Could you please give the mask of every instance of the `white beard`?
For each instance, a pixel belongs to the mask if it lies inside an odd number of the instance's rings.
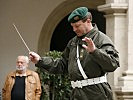
[[[22,71],[26,70],[26,66],[20,66],[22,67],[16,66],[16,70],[21,71]]]

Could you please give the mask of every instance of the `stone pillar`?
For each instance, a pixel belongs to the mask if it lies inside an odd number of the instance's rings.
[[[128,38],[127,43],[127,70],[122,73],[122,77],[119,77],[119,87],[118,87],[116,92],[118,96],[118,100],[133,100],[133,5],[132,7],[133,3],[133,0],[127,0],[128,4],[127,20],[127,30],[126,34]]]
[[[106,24],[106,33],[112,40],[113,41],[116,48],[119,52],[120,58],[120,68],[119,68],[114,72],[110,74],[109,75],[108,80],[114,92],[114,97],[115,99],[113,100],[119,100],[120,95],[122,94],[119,95],[119,93],[123,93],[121,89],[122,89],[123,85],[120,85],[121,81],[120,83],[119,77],[123,77],[123,74],[124,70],[127,70],[129,66],[127,65],[128,59],[127,50],[128,52],[128,47],[127,43],[128,39],[127,32],[128,34],[127,29],[128,31],[127,26],[127,11],[128,5],[126,1],[127,0],[106,0],[106,4],[104,5],[102,5],[98,6],[98,10],[104,12],[105,12]],[[125,99],[124,99],[120,98],[120,100],[127,100]]]

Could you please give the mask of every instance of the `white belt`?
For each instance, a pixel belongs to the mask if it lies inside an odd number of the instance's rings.
[[[71,81],[72,88],[78,87],[76,88],[82,88],[84,86],[92,85],[101,83],[106,82],[107,82],[106,75],[105,76],[94,78],[82,80],[78,81],[79,80],[75,81],[77,82]]]

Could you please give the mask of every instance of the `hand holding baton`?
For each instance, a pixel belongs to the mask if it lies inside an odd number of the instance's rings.
[[[36,64],[41,58],[37,53],[33,52],[31,52],[29,48],[23,38],[15,25],[14,23],[13,25],[14,27],[22,41],[29,52],[30,57],[29,55],[31,61]]]

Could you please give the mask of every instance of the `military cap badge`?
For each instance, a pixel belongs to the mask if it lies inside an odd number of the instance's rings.
[[[75,22],[76,21],[80,19],[79,16],[75,16],[77,17],[74,17]]]

